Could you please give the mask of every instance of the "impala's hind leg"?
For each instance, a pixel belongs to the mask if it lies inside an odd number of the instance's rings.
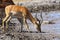
[[[3,19],[2,23],[3,33],[5,30],[5,25],[4,25],[6,20],[8,19],[9,15],[7,16]]]
[[[10,21],[11,17],[11,15],[6,22],[6,32],[8,28],[8,22]]]

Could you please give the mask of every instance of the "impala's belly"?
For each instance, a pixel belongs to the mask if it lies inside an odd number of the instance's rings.
[[[12,15],[17,17],[20,18],[22,17],[22,13],[20,12],[11,11]]]

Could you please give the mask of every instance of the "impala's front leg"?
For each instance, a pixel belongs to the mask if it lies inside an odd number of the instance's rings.
[[[27,21],[25,19],[25,25],[27,26],[25,26],[29,33],[29,30],[30,32],[29,27]]]
[[[25,27],[28,31],[29,33],[29,27],[26,21],[26,18],[24,14],[23,19],[23,25],[25,25]]]

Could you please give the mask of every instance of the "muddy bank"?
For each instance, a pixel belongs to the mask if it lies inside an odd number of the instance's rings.
[[[24,6],[28,8],[31,12],[40,12],[40,10],[44,11],[44,12],[48,11],[46,12],[53,11],[60,10],[60,1],[58,2],[54,1],[50,2],[44,2],[34,1],[36,2],[32,1],[34,2],[20,2],[15,5],[17,5]]]
[[[60,36],[57,36],[57,34],[50,33],[52,34],[44,33],[17,33],[19,32],[15,33],[17,32],[13,32],[11,33],[7,33],[2,35],[1,33],[0,38],[0,40],[60,40]],[[59,33],[58,35],[60,35]]]
[[[59,40],[60,39],[60,35],[59,37],[60,34],[57,35],[58,34],[52,34],[54,33],[50,34],[44,33],[46,34],[42,33],[18,33],[14,32],[13,34],[13,32],[9,34],[10,33],[7,33],[2,35],[1,33],[0,38],[0,40]]]

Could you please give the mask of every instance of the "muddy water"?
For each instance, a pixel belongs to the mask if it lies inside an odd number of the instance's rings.
[[[55,23],[56,24],[42,24],[41,29],[42,27],[42,31],[52,33],[60,33],[60,12],[58,11],[52,11],[48,13],[46,14],[48,15],[43,15],[43,20],[51,21]]]

